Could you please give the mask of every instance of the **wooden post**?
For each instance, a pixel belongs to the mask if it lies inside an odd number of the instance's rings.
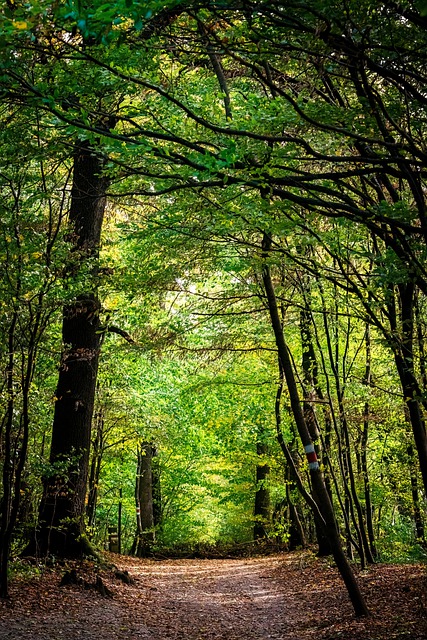
[[[118,518],[118,553],[121,554],[122,544],[122,491],[122,487],[120,487],[119,492]]]

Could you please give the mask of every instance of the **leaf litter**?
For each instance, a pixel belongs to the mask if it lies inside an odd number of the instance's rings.
[[[371,612],[370,618],[356,619],[339,575],[328,559],[320,559],[310,552],[302,551],[261,557],[230,559],[213,559],[149,560],[109,554],[108,559],[132,577],[128,584],[119,578],[116,570],[100,569],[88,561],[45,569],[36,577],[15,579],[11,584],[9,601],[0,601],[0,640],[205,640],[367,640],[427,640],[427,568],[421,564],[393,565],[376,564],[357,576]],[[82,579],[80,583],[60,586],[64,571],[74,569]],[[112,595],[106,597],[92,589],[85,589],[84,584],[93,583],[98,576]]]

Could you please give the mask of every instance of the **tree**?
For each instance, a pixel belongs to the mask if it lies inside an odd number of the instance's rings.
[[[281,3],[230,3],[220,8],[210,4],[166,7],[144,15],[133,1],[106,8],[106,3],[49,14],[59,27],[25,43],[26,31],[13,39],[16,52],[3,74],[8,95],[30,105],[38,104],[71,134],[89,139],[94,147],[100,139],[108,157],[108,172],[116,181],[109,194],[122,202],[167,197],[165,207],[147,223],[161,229],[169,242],[175,230],[207,245],[238,246],[241,254],[259,251],[259,235],[270,237],[269,261],[288,259],[309,274],[329,282],[357,302],[357,314],[383,336],[393,354],[413,430],[425,486],[427,482],[427,444],[424,421],[422,346],[414,321],[417,297],[426,294],[424,150],[425,18],[410,4],[365,2],[347,4],[345,12],[341,3],[291,3],[284,12]],[[335,376],[340,432],[337,444],[344,443],[342,485],[349,508],[359,500],[351,471],[351,457],[341,380]],[[294,395],[294,412],[304,446],[311,447],[313,438],[305,418],[300,416],[292,371],[285,364],[287,349],[282,345],[281,365]],[[103,90],[119,97],[115,126],[104,126],[108,111],[99,100],[100,76]],[[291,243],[299,233],[307,243],[318,244],[320,257],[300,252],[301,240]],[[75,77],[88,77],[95,87],[93,94],[76,82],[71,96],[67,83]],[[30,81],[25,71],[30,57],[37,67],[36,82]],[[368,254],[353,237],[368,237],[372,238]],[[46,60],[57,77],[51,82],[44,67]],[[360,511],[352,527],[363,525]],[[149,46],[161,54],[147,57]],[[328,512],[330,532],[337,535]],[[268,283],[268,270],[263,272],[265,289]],[[270,288],[272,303],[276,288]],[[280,333],[276,320],[276,341]]]
[[[65,243],[60,225],[64,214],[64,195],[57,187],[57,175],[62,163],[53,146],[49,144],[49,158],[41,157],[39,151],[41,142],[39,126],[35,126],[30,136],[21,136],[26,127],[26,113],[9,113],[7,118],[2,112],[2,156],[0,172],[0,215],[1,219],[0,254],[3,276],[0,287],[0,305],[2,309],[0,351],[0,359],[3,375],[0,386],[1,409],[0,426],[0,447],[2,462],[0,510],[0,597],[8,597],[8,566],[15,525],[21,516],[22,498],[29,477],[27,463],[28,451],[37,440],[36,427],[39,407],[37,401],[39,393],[38,367],[42,352],[52,349],[52,343],[48,330],[50,323],[55,323],[58,308],[62,300],[59,272]]]
[[[425,18],[414,9],[397,4],[374,6],[368,0],[362,13],[359,5],[351,4],[344,13],[340,4],[330,3],[327,7],[294,3],[285,14],[277,3],[241,7],[232,3],[225,8],[227,20],[220,20],[215,8],[200,15],[193,11],[169,14],[168,31],[156,35],[158,43],[179,43],[168,48],[170,57],[183,68],[193,59],[178,31],[183,27],[192,34],[192,47],[198,47],[201,60],[217,59],[214,76],[227,100],[226,114],[219,108],[220,102],[199,107],[191,97],[190,83],[175,90],[129,72],[108,52],[104,58],[84,51],[88,65],[99,65],[112,79],[121,79],[130,89],[147,92],[144,105],[117,118],[124,126],[124,133],[112,132],[111,140],[124,140],[140,149],[147,148],[147,139],[159,140],[155,149],[149,144],[150,161],[156,163],[156,172],[130,153],[120,164],[121,169],[156,184],[132,191],[147,196],[187,189],[244,186],[256,192],[267,189],[274,201],[283,203],[282,214],[270,228],[280,233],[292,209],[307,220],[313,215],[336,219],[346,219],[369,230],[384,247],[385,252],[398,260],[406,279],[394,290],[401,307],[408,309],[400,319],[388,308],[386,334],[393,352],[405,394],[425,484],[427,475],[427,448],[419,383],[411,366],[412,294],[416,287],[425,292],[426,280],[422,265],[425,248],[424,196],[420,172],[424,161],[419,113],[425,109],[423,60],[418,51],[425,41]],[[55,114],[76,126],[93,130],[76,111],[56,104]],[[150,116],[150,110],[161,108],[178,126],[166,133]],[[207,138],[200,143],[195,130],[187,126],[193,124],[204,129]],[[261,107],[264,114],[267,125],[260,125],[258,114]],[[233,113],[233,127],[226,123],[227,114]],[[301,68],[305,71],[304,81],[299,80]],[[179,115],[186,115],[179,126]],[[198,61],[199,69],[208,68]]]
[[[311,435],[302,410],[291,360],[283,332],[277,307],[277,303],[268,263],[266,263],[262,275],[272,326],[276,341],[279,357],[286,381],[289,393],[291,406],[297,429],[306,453],[310,468],[310,473],[315,499],[324,531],[329,539],[335,561],[349,593],[356,615],[368,615],[368,611],[354,575],[342,547],[333,508],[316,455]],[[272,241],[266,233],[263,238],[263,255],[267,261]]]
[[[155,449],[150,443],[143,443],[138,447],[137,454],[138,458],[135,491],[135,496],[137,520],[137,529],[134,543],[131,552],[139,557],[145,557],[149,552],[152,545],[155,540],[155,508],[154,503],[155,487],[155,482],[153,464],[153,457],[157,454]]]
[[[265,442],[265,429],[260,428],[259,438],[256,444],[256,452],[259,457],[259,461],[256,467],[256,475],[257,489],[255,494],[254,517],[255,515],[254,536],[255,539],[267,538],[269,527],[271,520],[271,506],[270,493],[268,485],[268,481],[270,473],[270,468],[266,458],[268,451],[268,447]]]
[[[71,269],[77,269],[72,277],[82,276],[82,268],[86,267],[83,285],[88,291],[83,290],[64,308],[62,330],[64,350],[62,355],[57,388],[55,394],[55,407],[50,456],[51,472],[44,478],[44,488],[35,539],[25,551],[43,555],[50,553],[61,556],[79,556],[83,553],[92,552],[84,535],[84,520],[92,421],[101,338],[100,323],[100,304],[96,294],[97,263],[101,234],[102,222],[106,204],[105,193],[107,182],[102,174],[103,160],[88,142],[77,144],[74,154],[70,208],[71,240],[73,248]]]

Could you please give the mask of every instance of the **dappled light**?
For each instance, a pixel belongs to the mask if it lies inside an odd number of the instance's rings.
[[[0,596],[5,637],[51,640],[78,638],[185,640],[272,640],[424,638],[426,608],[424,570],[427,551],[427,0],[217,0],[4,0],[0,7]]]

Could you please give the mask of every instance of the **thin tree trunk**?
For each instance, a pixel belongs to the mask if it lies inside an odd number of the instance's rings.
[[[15,395],[13,387],[13,378],[15,366],[15,331],[18,318],[16,313],[14,313],[11,320],[8,335],[8,349],[9,353],[6,371],[7,404],[4,434],[4,456],[2,480],[3,487],[3,494],[1,504],[0,541],[0,598],[7,598],[8,594],[8,569],[10,544],[11,536],[10,520],[13,486],[12,488],[14,470],[13,467],[12,444],[12,435],[13,419],[15,404]]]
[[[314,387],[318,386],[318,376],[317,363],[312,338],[310,322],[310,315],[307,309],[303,309],[300,314],[300,330],[302,349],[302,365],[304,385],[304,396],[303,409],[304,417],[314,445],[317,457],[324,464],[321,440],[316,416],[312,401],[316,392]],[[315,515],[314,517],[318,547],[318,556],[321,557],[330,555],[332,551],[328,537],[325,534],[319,518]],[[305,283],[303,292],[306,303],[309,297],[309,290]],[[325,482],[329,494],[331,496],[330,483]]]
[[[96,513],[96,509],[98,497],[98,489],[103,453],[104,442],[103,441],[104,420],[102,408],[96,415],[95,424],[96,431],[92,447],[92,456],[90,466],[88,489],[88,496],[86,512],[89,527],[91,528],[95,525]]]
[[[414,437],[425,492],[427,493],[427,435],[423,407],[421,399],[423,396],[415,372],[413,346],[415,287],[413,283],[399,285],[400,307],[400,327],[398,327],[396,310],[394,300],[388,304],[391,333],[396,337],[390,338],[390,343],[393,350],[396,365],[399,376]]]
[[[161,479],[159,459],[156,447],[152,446],[152,486],[153,508],[153,519],[155,528],[160,530],[162,522],[162,515],[163,511],[162,504]]]
[[[0,444],[4,458],[2,483],[3,495],[0,501],[0,597],[8,597],[8,573],[9,557],[13,534],[19,517],[24,484],[22,480],[27,459],[30,425],[30,396],[40,342],[49,323],[53,310],[45,306],[45,296],[51,285],[52,272],[46,269],[38,287],[38,293],[29,300],[25,297],[25,307],[20,305],[23,288],[23,278],[25,257],[20,228],[22,214],[20,206],[20,187],[14,193],[16,217],[12,228],[15,242],[13,261],[13,277],[6,267],[8,282],[14,286],[13,311],[7,336],[7,361],[5,369],[5,381],[6,401],[5,414],[0,424]],[[53,225],[51,204],[49,200],[49,219],[44,256],[46,268],[50,266],[52,248],[58,233],[59,223]],[[42,189],[47,193],[42,160],[40,164],[42,180]],[[8,250],[8,265],[11,258]]]
[[[34,322],[29,332],[29,340],[27,346],[21,347],[20,378],[22,399],[17,436],[13,437],[14,414],[16,409],[16,399],[14,387],[15,357],[15,334],[18,320],[17,313],[13,314],[9,330],[8,339],[9,356],[6,372],[7,404],[4,439],[3,492],[0,513],[0,598],[8,598],[8,578],[9,558],[13,532],[17,521],[21,499],[21,483],[27,456],[29,437],[29,427],[30,423],[29,408],[30,389],[33,378],[38,344],[44,329],[41,308],[34,317]]]
[[[425,536],[425,531],[419,495],[418,481],[417,474],[415,467],[415,459],[413,446],[410,444],[407,449],[410,469],[411,490],[413,509],[413,515],[417,542],[425,547],[426,543]]]
[[[339,362],[339,354],[338,335],[335,336],[335,348],[333,347],[329,332],[325,307],[323,315],[329,358],[332,370],[338,402],[339,416],[339,427],[334,416],[334,426],[337,439],[340,467],[345,494],[344,505],[344,516],[346,524],[347,534],[348,553],[352,558],[352,535],[350,527],[350,516],[357,538],[357,551],[359,555],[362,567],[365,567],[366,559],[370,562],[374,562],[371,551],[363,517],[363,511],[357,493],[350,448],[349,430],[347,420],[344,403],[344,386],[340,383]],[[348,343],[344,351],[348,351]],[[345,354],[342,359],[345,363]],[[349,333],[347,330],[347,342]]]
[[[417,542],[425,547],[426,542],[425,537],[425,531],[419,494],[418,479],[417,470],[415,466],[415,454],[412,442],[409,442],[407,449],[409,470],[411,487],[412,505],[413,518]],[[407,427],[407,433],[409,439],[412,435],[410,429],[411,425],[407,407],[405,407],[405,419]]]
[[[297,508],[292,499],[291,492],[291,488],[288,481],[286,488],[286,499],[288,504],[289,512],[290,529],[289,534],[289,550],[297,549],[298,547],[303,548],[307,548],[307,542],[305,532],[299,516]]]
[[[268,234],[264,234],[262,245],[263,255],[265,261],[262,275],[271,322],[275,337],[278,352],[288,389],[292,411],[297,428],[309,462],[311,481],[317,504],[322,517],[324,529],[330,540],[333,554],[338,569],[347,588],[356,616],[368,615],[369,613],[354,574],[343,550],[333,508],[315,452],[313,443],[303,415],[292,363],[284,336],[280,320],[275,293],[267,260],[271,247],[271,238]]]
[[[254,529],[254,539],[264,538],[268,536],[268,525],[270,524],[271,514],[270,495],[267,483],[270,472],[270,467],[264,460],[261,464],[257,464],[256,471],[256,487],[254,511],[255,520]],[[260,458],[265,457],[268,452],[268,447],[263,441],[258,441],[256,446],[257,448],[257,454]]]
[[[375,560],[377,553],[373,522],[373,507],[372,502],[370,481],[369,477],[367,453],[369,433],[369,419],[370,409],[369,400],[367,399],[364,404],[363,417],[363,427],[361,439],[360,456],[360,463],[364,486],[366,520],[367,530],[372,559]],[[367,393],[371,385],[371,349],[370,326],[367,322],[365,333],[365,371],[363,380]]]

